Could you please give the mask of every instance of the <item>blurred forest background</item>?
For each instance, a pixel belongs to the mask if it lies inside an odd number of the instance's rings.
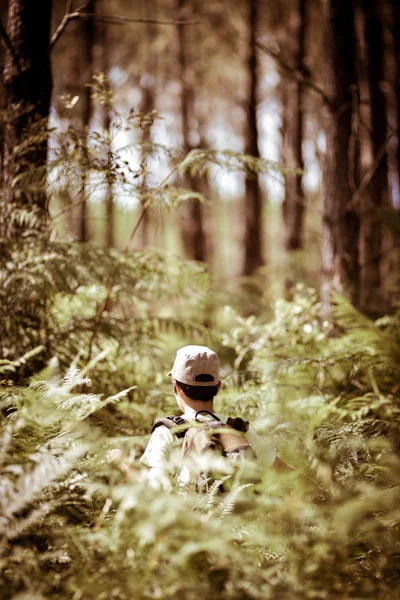
[[[230,284],[237,276],[248,277],[257,273],[273,299],[283,295],[296,281],[321,285],[325,305],[332,286],[347,293],[356,306],[374,317],[392,309],[397,298],[399,263],[399,157],[397,131],[400,111],[398,42],[395,33],[399,17],[396,2],[359,2],[354,8],[319,2],[246,2],[234,4],[221,2],[107,2],[97,0],[80,7],[60,1],[46,4],[47,21],[33,34],[48,50],[51,72],[31,97],[47,95],[44,119],[49,117],[49,182],[52,188],[48,211],[57,230],[81,242],[89,241],[124,249],[138,213],[174,163],[172,150],[185,156],[195,149],[204,150],[182,171],[167,180],[176,192],[164,190],[152,199],[133,242],[133,248],[158,247],[211,265],[216,281]],[[113,93],[109,103],[95,99],[89,86],[100,72],[105,76],[101,83]],[[61,178],[59,159],[63,143],[69,145],[71,164]],[[241,164],[236,152],[262,159],[258,167]],[[142,120],[127,128],[122,115],[132,109]],[[5,73],[3,103],[7,104],[11,74]],[[233,153],[228,158],[215,155],[219,150]],[[2,2],[3,23],[9,4]],[[66,141],[66,133],[71,126],[75,134]],[[40,60],[39,54],[25,60]],[[186,189],[196,193],[192,200]]]
[[[0,594],[5,600],[174,598],[275,599],[283,600],[365,598],[396,600],[399,596],[400,354],[400,3],[396,0],[133,0],[0,0],[1,195],[0,200]],[[219,398],[222,410],[250,419],[255,431],[270,438],[281,456],[297,467],[296,475],[260,474],[250,493],[247,485],[236,481],[229,496],[208,495],[201,500],[190,491],[153,489],[138,462],[155,417],[176,412],[167,374],[179,345],[204,342],[219,351],[224,387]]]

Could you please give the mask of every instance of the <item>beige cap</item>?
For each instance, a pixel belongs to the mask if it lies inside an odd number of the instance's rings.
[[[218,355],[209,348],[205,346],[191,345],[178,349],[173,367],[169,374],[178,381],[193,386],[214,386],[218,384],[219,380],[219,362]]]

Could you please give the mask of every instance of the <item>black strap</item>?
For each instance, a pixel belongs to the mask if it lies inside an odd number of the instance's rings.
[[[204,409],[196,412],[195,419],[196,421],[200,421],[202,420],[198,419],[198,415],[202,414],[206,414],[211,416],[214,420],[220,422],[218,423],[222,423],[220,419],[213,413],[210,411]]]
[[[180,416],[173,415],[166,418],[157,419],[152,427],[151,434],[158,427],[162,425],[166,426],[168,429],[172,429],[177,426],[182,426],[189,422]],[[244,420],[239,417],[234,418],[230,417],[227,420],[227,425],[238,431],[245,433],[249,428],[249,422]],[[204,422],[197,417],[202,414],[210,415],[214,420],[215,426],[223,425],[220,419],[215,414],[210,411],[203,409],[204,410],[196,411],[195,420],[199,422]],[[178,438],[183,438],[186,433],[186,429],[175,433]]]
[[[188,422],[180,416],[173,415],[166,418],[157,419],[153,425],[151,432],[152,433],[160,426],[165,425],[168,429],[172,429],[175,427],[184,425]],[[186,429],[175,433],[178,438],[184,437],[186,433]]]

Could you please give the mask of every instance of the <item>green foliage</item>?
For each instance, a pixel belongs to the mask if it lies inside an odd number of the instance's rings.
[[[0,553],[2,597],[118,599],[193,598],[253,599],[356,598],[397,598],[399,593],[399,491],[400,459],[398,451],[398,315],[373,324],[357,313],[344,299],[336,298],[335,322],[329,326],[319,318],[318,299],[313,291],[302,288],[292,302],[278,302],[274,320],[267,323],[253,317],[244,318],[227,308],[213,342],[219,341],[225,384],[220,403],[225,409],[251,417],[254,429],[269,437],[281,454],[297,467],[297,471],[284,476],[269,470],[256,484],[237,484],[225,497],[217,493],[217,485],[202,497],[173,484],[169,489],[158,488],[138,462],[154,412],[147,377],[133,382],[140,388],[107,399],[89,392],[88,372],[96,379],[105,358],[97,355],[82,373],[72,367],[63,379],[56,363],[27,387],[4,386],[1,452],[2,519],[3,537]],[[154,331],[151,339],[142,338],[143,352],[159,339],[158,356],[161,365],[169,353]],[[163,414],[162,404],[157,404],[157,414]],[[143,359],[136,366],[147,369]]]

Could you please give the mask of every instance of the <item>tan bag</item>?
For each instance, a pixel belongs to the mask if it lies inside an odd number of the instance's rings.
[[[250,443],[246,439],[244,434],[250,424],[239,418],[234,419],[230,418],[226,424],[222,423],[218,417],[209,411],[203,410],[196,413],[195,419],[196,423],[187,430],[183,441],[182,452],[184,457],[199,457],[203,455],[227,457],[236,464],[242,464],[245,458],[256,458]],[[195,473],[196,490],[200,492],[207,492],[213,482],[222,481],[221,473],[216,472],[213,468],[211,459],[210,466],[203,471]],[[220,491],[225,491],[230,486],[222,482],[219,486]],[[199,418],[201,414],[206,414],[210,418],[204,419]]]

